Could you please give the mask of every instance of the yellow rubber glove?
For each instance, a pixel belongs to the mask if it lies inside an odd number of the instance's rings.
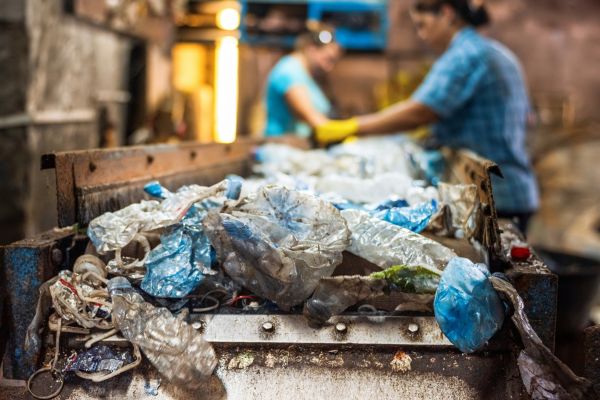
[[[359,126],[358,121],[355,117],[350,119],[342,120],[331,120],[317,127],[315,131],[315,137],[316,141],[322,144],[326,144],[335,142],[339,142],[357,133]]]

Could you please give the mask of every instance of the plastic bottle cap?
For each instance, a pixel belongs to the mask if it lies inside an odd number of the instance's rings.
[[[511,258],[517,261],[525,261],[530,257],[531,253],[529,247],[520,245],[515,245],[511,247]]]

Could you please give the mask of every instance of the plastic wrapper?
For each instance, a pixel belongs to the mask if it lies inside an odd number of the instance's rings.
[[[344,220],[337,209],[327,202],[308,194],[301,193],[277,186],[265,186],[255,196],[245,199],[228,214],[212,212],[204,219],[205,231],[217,253],[223,269],[236,282],[256,294],[272,301],[285,310],[304,301],[313,292],[321,277],[330,276],[335,268],[342,260],[342,253],[349,242],[349,233]]]
[[[485,265],[472,263],[469,259],[457,257],[449,262],[442,275],[434,300],[434,309],[435,317],[441,329],[447,338],[462,352],[471,353],[482,348],[488,341],[502,326],[504,319],[504,306],[489,280],[490,274]]]
[[[87,350],[83,351],[70,360],[66,366],[65,371],[73,372],[78,371],[89,373],[102,372],[113,372],[125,365],[129,364],[133,362],[133,357],[128,349],[117,352],[112,348],[105,345],[96,345]]]
[[[306,302],[303,313],[310,323],[317,326],[326,322],[331,316],[340,314],[348,308],[361,302],[371,300],[394,293],[394,299],[398,301],[400,311],[432,311],[433,294],[439,281],[439,274],[421,267],[394,266],[384,271],[374,273],[369,276],[341,276],[322,278],[312,297]]]
[[[428,268],[434,271],[442,270],[450,260],[457,256],[452,250],[432,240],[404,228],[388,223],[359,210],[345,210],[341,212],[352,234],[351,243],[346,250],[384,269],[396,265],[419,266]]]
[[[172,225],[180,221],[194,203],[213,196],[222,195],[231,189],[232,182],[225,180],[215,185],[208,187],[193,185],[183,187],[177,192],[167,197],[161,202],[150,200],[130,205],[118,211],[106,213],[92,220],[88,227],[88,235],[99,254],[104,254],[110,251],[120,250],[133,240],[139,232],[154,230]],[[239,189],[240,185],[236,182],[235,186]]]
[[[176,318],[165,308],[157,308],[146,302],[134,290],[126,279],[122,277],[116,277],[109,281],[108,288],[112,298],[113,306],[112,318],[115,326],[128,341],[139,346],[144,354],[163,376],[174,383],[182,385],[190,389],[199,389],[206,383],[204,378],[211,375],[217,363],[216,355],[211,345],[202,338],[201,334],[180,318]]]
[[[424,230],[428,224],[431,218],[437,210],[437,202],[434,200],[411,206],[404,202],[400,203],[398,201],[394,202],[386,202],[379,206],[370,214],[385,221],[412,231],[418,233]]]
[[[531,326],[525,313],[523,301],[511,283],[495,274],[489,280],[495,289],[511,306],[513,312],[511,318],[520,335],[524,348],[519,355],[517,362],[524,385],[531,398],[537,400],[547,399],[554,400],[565,399],[574,400],[595,398],[591,382],[584,378],[577,376],[546,347]]]

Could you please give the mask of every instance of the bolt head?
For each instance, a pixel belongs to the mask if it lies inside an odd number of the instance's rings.
[[[335,325],[335,328],[338,333],[346,333],[347,331],[347,325],[344,323],[340,322]]]
[[[202,327],[202,322],[195,322],[192,324],[192,328],[196,330],[200,330]]]
[[[414,323],[410,323],[408,326],[408,330],[409,332],[414,334],[414,333],[418,332],[419,328],[418,324]]]
[[[264,322],[262,325],[262,330],[266,332],[273,332],[274,330],[274,326],[272,322]]]

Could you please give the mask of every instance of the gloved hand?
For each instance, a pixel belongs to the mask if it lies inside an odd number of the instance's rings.
[[[315,138],[318,143],[325,144],[341,141],[352,135],[356,134],[359,128],[358,120],[355,117],[350,119],[342,120],[331,120],[317,127],[315,131]]]

